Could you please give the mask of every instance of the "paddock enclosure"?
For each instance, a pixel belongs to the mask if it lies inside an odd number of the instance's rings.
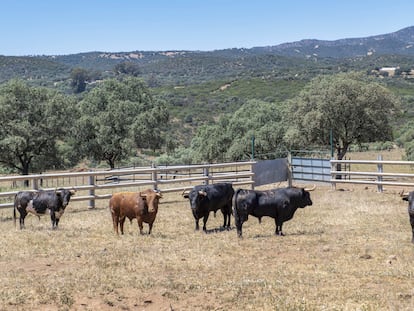
[[[0,310],[414,310],[414,246],[411,242],[411,230],[408,218],[406,202],[402,201],[396,189],[387,189],[379,194],[375,185],[350,185],[332,190],[330,186],[321,184],[311,194],[313,205],[297,211],[293,219],[284,224],[285,237],[274,236],[274,223],[272,219],[264,217],[261,224],[252,216],[244,224],[243,240],[238,238],[231,218],[232,230],[221,231],[222,216],[219,211],[215,217],[211,213],[208,223],[208,234],[194,231],[194,220],[187,200],[178,192],[165,193],[160,201],[159,209],[151,235],[140,235],[136,221],[125,223],[126,234],[118,237],[114,233],[106,199],[98,200],[95,209],[87,209],[82,201],[71,201],[56,230],[50,230],[50,218],[26,217],[26,230],[14,228],[11,207],[0,209],[0,229],[2,233],[0,256]],[[284,185],[274,184],[255,188],[264,189]]]

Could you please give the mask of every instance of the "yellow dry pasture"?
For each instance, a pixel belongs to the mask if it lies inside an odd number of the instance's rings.
[[[126,233],[123,237],[114,234],[106,200],[98,201],[96,209],[88,210],[83,202],[74,202],[69,205],[56,231],[52,231],[49,218],[26,217],[26,230],[14,229],[11,209],[0,209],[0,229],[2,233],[0,255],[0,310],[414,310],[414,246],[411,242],[411,232],[406,205],[395,191],[376,192],[374,187],[347,187],[347,191],[333,191],[327,186],[319,186],[311,195],[314,205],[297,211],[294,218],[284,224],[285,237],[274,236],[274,220],[263,217],[261,225],[253,216],[243,225],[243,239],[237,238],[235,229],[227,231],[213,230],[222,225],[222,214],[218,212],[216,218],[211,214],[207,224],[208,234],[194,231],[194,221],[187,201],[177,193],[166,193],[162,199],[151,236],[139,234],[136,222],[126,222]]]

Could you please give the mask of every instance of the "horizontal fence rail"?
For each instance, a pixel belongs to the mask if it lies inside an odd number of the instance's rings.
[[[21,190],[52,190],[60,188],[72,189],[76,191],[76,195],[72,197],[70,201],[89,201],[88,207],[95,208],[95,200],[111,198],[113,192],[123,191],[127,188],[135,187],[132,191],[139,191],[148,188],[159,189],[162,193],[175,192],[183,192],[190,189],[195,185],[222,182],[229,182],[236,186],[247,185],[253,188],[254,182],[253,178],[254,174],[252,167],[256,162],[242,162],[180,166],[169,166],[151,167],[98,171],[89,171],[65,173],[37,174],[32,175],[6,176],[0,177],[0,208],[13,207],[14,196]]]
[[[379,192],[383,192],[383,186],[396,186],[412,188],[414,189],[414,173],[410,173],[414,167],[414,161],[386,161],[381,159],[375,160],[331,160],[331,185],[335,188],[338,183],[353,184],[357,184],[376,185]],[[394,172],[384,172],[384,168],[388,168],[390,170],[394,170]],[[346,170],[338,170],[338,164],[341,167],[346,167]]]

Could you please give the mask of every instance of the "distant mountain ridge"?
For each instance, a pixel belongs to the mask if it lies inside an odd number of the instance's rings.
[[[113,71],[116,65],[123,62],[135,62],[140,69],[140,76],[146,80],[152,85],[198,83],[214,80],[269,75],[280,77],[310,72],[312,74],[329,71],[346,63],[348,67],[357,70],[371,70],[375,67],[392,66],[399,66],[413,69],[414,59],[414,25],[392,33],[361,38],[342,39],[330,41],[326,40],[308,39],[271,46],[247,48],[232,48],[210,51],[188,51],[184,50],[150,51],[109,52],[95,51],[65,55],[13,56],[0,56],[0,83],[13,78],[20,78],[43,85],[54,85],[68,80],[71,72],[74,68],[83,68],[103,78],[113,76]]]
[[[272,46],[262,47],[255,47],[251,50],[262,53],[268,53],[289,56],[299,56],[310,57],[314,56],[323,57],[331,57],[335,58],[364,56],[376,54],[379,55],[389,54],[408,55],[414,55],[414,25],[395,32],[387,34],[370,36],[361,38],[353,38],[334,40],[330,41],[326,40],[309,39]]]
[[[225,59],[232,59],[240,57],[257,56],[265,54],[291,57],[312,58],[348,58],[375,55],[399,55],[414,56],[414,25],[392,33],[359,38],[353,38],[333,40],[304,39],[299,41],[283,43],[275,46],[270,46],[247,48],[233,48],[210,51],[194,51],[178,50],[156,51],[140,51],[140,50],[125,52],[91,52],[67,55],[47,56],[40,56],[73,67],[77,66],[84,67],[93,67],[107,70],[111,64],[118,63],[124,61],[131,61],[141,63],[156,62],[168,59],[195,57],[217,57]]]

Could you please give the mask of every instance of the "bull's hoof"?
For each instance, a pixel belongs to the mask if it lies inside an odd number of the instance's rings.
[[[275,235],[280,236],[284,236],[286,235],[282,232],[276,232]]]

